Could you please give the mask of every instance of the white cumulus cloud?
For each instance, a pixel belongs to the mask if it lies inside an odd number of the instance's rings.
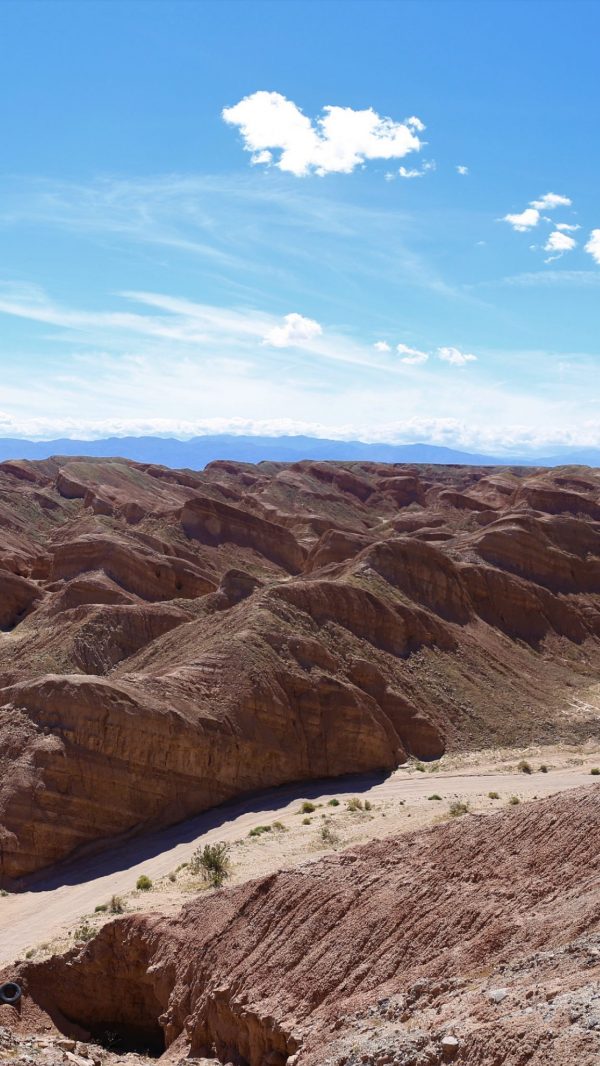
[[[424,171],[420,170],[421,169],[408,168],[401,166],[398,171],[398,174],[401,178],[408,179],[418,178],[424,175]]]
[[[557,253],[560,255],[575,248],[577,243],[574,238],[565,233],[558,230],[554,230],[550,234],[544,247],[544,251]]]
[[[516,231],[525,232],[531,228],[536,227],[540,219],[540,212],[536,208],[530,207],[519,213],[508,214],[504,216],[502,220],[508,222]]]
[[[290,313],[284,317],[284,325],[275,327],[267,332],[263,339],[263,343],[275,348],[284,348],[292,346],[300,346],[322,334],[322,326],[314,320],[305,317],[297,313]]]
[[[572,202],[570,198],[550,192],[549,192],[537,200],[531,201],[531,206],[541,211],[544,210],[551,210],[558,206],[571,206]]]
[[[385,353],[390,351],[391,349],[390,345],[385,341],[378,341],[374,343],[374,347],[378,352]]]
[[[595,261],[600,265],[600,229],[593,229],[585,246],[585,251],[589,253]]]
[[[437,349],[437,355],[439,359],[453,366],[465,366],[467,363],[477,361],[477,357],[473,354],[463,353],[460,349],[450,346],[448,347],[441,347]]]
[[[420,168],[408,168],[402,165],[398,170],[398,175],[404,179],[408,179],[419,178],[436,169],[436,165],[435,161],[424,161]]]
[[[561,231],[570,232],[574,232],[580,229],[582,227],[577,224],[559,223],[555,223],[555,229]]]
[[[411,347],[401,343],[396,346],[397,351],[402,357],[401,362],[411,365],[417,365],[425,363],[429,358],[428,353]]]
[[[549,211],[559,206],[571,206],[572,201],[567,197],[550,192],[538,199],[530,202],[529,206],[519,213],[514,213],[503,216],[502,220],[510,224],[516,231],[524,232],[538,225],[542,211]]]
[[[457,173],[462,176],[465,176],[469,174],[469,170],[468,166],[464,165],[457,165],[456,168]]]
[[[400,123],[381,116],[371,108],[360,110],[328,105],[314,123],[293,101],[276,92],[258,91],[222,111],[224,121],[239,128],[243,138],[245,150],[252,152],[251,163],[271,165],[300,177],[308,174],[349,173],[367,160],[402,158],[411,152],[420,150],[422,144],[417,135],[426,127],[414,116]]]

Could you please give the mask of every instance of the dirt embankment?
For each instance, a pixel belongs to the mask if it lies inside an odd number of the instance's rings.
[[[252,1066],[311,1066],[397,1063],[427,1066],[451,1060],[471,1066],[594,1065],[600,1053],[600,862],[600,787],[594,786],[489,815],[461,818],[421,833],[376,842],[223,891],[189,905],[176,919],[133,916],[110,923],[86,946],[39,964],[23,964],[18,975],[26,991],[23,1014],[43,1010],[66,1032],[75,1024],[98,1040],[113,1031],[128,1050],[149,1048],[169,1062],[184,1062],[187,1055]]]

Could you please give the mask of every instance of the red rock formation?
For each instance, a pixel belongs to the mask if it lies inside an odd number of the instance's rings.
[[[600,787],[593,786],[492,815],[467,817],[420,833],[372,843],[198,899],[173,919],[134,915],[106,925],[91,943],[41,963],[22,964],[18,973],[27,999],[47,1011],[66,1033],[76,1024],[96,1036],[108,1030],[119,1033],[131,1048],[177,1046],[180,1056],[216,1055],[220,1062],[251,1066],[321,1066],[326,1060],[349,1066],[362,1062],[439,1063],[446,1060],[443,1039],[454,1033],[459,1062],[467,1066],[594,1065],[600,1052],[597,1006],[600,930]]]
[[[597,678],[600,664],[600,524],[595,520],[600,478],[594,471],[545,471],[327,463],[261,464],[212,463],[202,474],[113,460],[75,459],[0,464],[0,879],[16,879],[109,837],[175,821],[244,792],[298,779],[393,767],[408,755],[433,758],[448,748],[555,738],[565,730],[598,731],[597,719],[563,715],[574,688]]]

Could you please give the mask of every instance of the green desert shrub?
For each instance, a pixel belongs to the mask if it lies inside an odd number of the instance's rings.
[[[122,897],[117,895],[113,895],[110,900],[108,906],[110,913],[115,914],[119,914],[124,913],[125,909],[125,905]]]
[[[310,801],[306,800],[301,805],[300,813],[306,814],[313,813],[316,809],[316,805]]]
[[[198,848],[191,859],[190,869],[193,874],[201,874],[204,880],[213,887],[219,888],[230,875],[231,865],[229,854],[229,846],[225,841],[213,844],[207,844],[202,848]]]
[[[362,801],[357,797],[351,797],[347,802],[347,809],[352,812],[360,811],[364,810]]]
[[[511,795],[508,801],[510,805],[517,805],[521,802],[519,797],[515,795]]]
[[[80,941],[87,942],[94,936],[95,932],[94,928],[85,921],[73,931],[73,936],[76,941]]]
[[[433,801],[441,801],[442,797],[438,794],[434,793],[428,797],[428,800]]]
[[[147,875],[143,874],[138,877],[136,884],[136,888],[141,891],[147,891],[151,890],[153,886],[153,882]]]
[[[340,802],[337,798],[333,798],[328,801],[328,805],[332,807],[338,807],[340,804]]]
[[[532,774],[532,768],[530,764],[527,760],[523,759],[518,764],[517,769],[521,772],[527,774]]]
[[[460,800],[455,800],[450,803],[449,810],[450,817],[459,817],[465,815],[469,812],[469,805],[467,802]]]
[[[500,799],[500,794],[496,791],[492,791],[488,792],[488,798],[492,800],[496,800]]]
[[[249,837],[258,837],[267,833],[271,832],[271,825],[258,825],[249,831]]]
[[[326,823],[320,827],[319,832],[320,840],[325,846],[335,848],[340,842],[340,838],[337,832],[336,833],[332,826]]]

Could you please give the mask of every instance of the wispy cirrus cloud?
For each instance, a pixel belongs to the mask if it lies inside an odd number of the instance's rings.
[[[43,332],[56,357],[47,354],[33,375],[16,360],[5,364],[0,391],[0,435],[101,437],[111,433],[170,433],[178,436],[206,432],[280,432],[303,432],[346,439],[402,441],[427,440],[483,451],[520,446],[560,434],[581,434],[594,413],[588,372],[575,368],[592,358],[566,352],[553,360],[554,377],[549,373],[550,359],[546,353],[495,353],[495,373],[486,368],[490,352],[477,363],[470,352],[458,347],[424,348],[381,341],[376,348],[318,322],[321,332],[306,326],[308,315],[278,316],[253,309],[218,307],[164,294],[134,290],[112,300],[106,311],[65,307],[34,287],[13,285],[0,288],[0,313],[30,324],[33,342]],[[544,365],[543,387],[534,392],[508,380],[507,368],[511,361],[520,366]],[[460,368],[477,368],[467,381]],[[428,419],[421,417],[426,396]]]
[[[401,362],[408,365],[421,365],[427,362],[429,358],[429,356],[427,352],[414,348],[402,343],[401,343],[396,346],[396,350],[401,357]]]
[[[435,261],[429,240],[423,241],[423,222],[398,204],[384,206],[329,194],[325,186],[291,182],[274,169],[261,177],[251,171],[233,175],[168,175],[144,179],[101,178],[86,183],[46,180],[0,180],[0,229],[43,228],[101,248],[119,251],[119,263],[127,263],[134,255],[164,259],[187,270],[202,271],[205,289],[233,294],[239,300],[285,287],[297,293],[324,293],[321,275],[331,272],[346,279],[345,287],[329,286],[327,300],[354,307],[359,293],[377,277],[378,286],[394,287],[399,281],[414,289],[423,289],[453,300],[468,300],[460,286],[448,283]]]
[[[442,361],[457,367],[463,367],[470,363],[478,361],[474,354],[462,352],[459,348],[450,346],[451,347],[442,347],[438,348],[436,353],[438,358]]]
[[[600,285],[600,273],[593,270],[552,270],[540,271],[523,272],[518,274],[505,276],[497,281],[485,282],[480,282],[479,287],[501,286],[518,287],[571,287],[594,288]]]
[[[251,164],[275,167],[299,177],[313,173],[322,176],[332,173],[350,173],[360,165],[369,160],[402,158],[412,152],[419,151],[422,145],[418,135],[426,127],[415,115],[400,122],[381,116],[371,108],[361,110],[330,105],[324,107],[321,115],[313,122],[294,102],[277,92],[260,90],[245,97],[235,105],[223,109],[222,116],[225,122],[238,128],[242,136],[244,149],[251,153]]]
[[[217,307],[163,294],[140,291],[123,291],[121,298],[149,309],[146,313],[119,310],[89,311],[65,307],[52,300],[38,286],[0,285],[0,314],[58,328],[81,344],[86,338],[91,344],[129,350],[134,343],[147,340],[167,346],[177,343],[186,354],[199,360],[214,359],[219,355],[253,361],[266,357],[267,349],[297,349],[313,360],[334,363],[392,375],[401,372],[395,360],[382,358],[387,350],[379,347],[377,356],[365,345],[347,335],[325,329],[316,320],[296,312],[289,313],[282,319],[272,314],[251,309]]]

